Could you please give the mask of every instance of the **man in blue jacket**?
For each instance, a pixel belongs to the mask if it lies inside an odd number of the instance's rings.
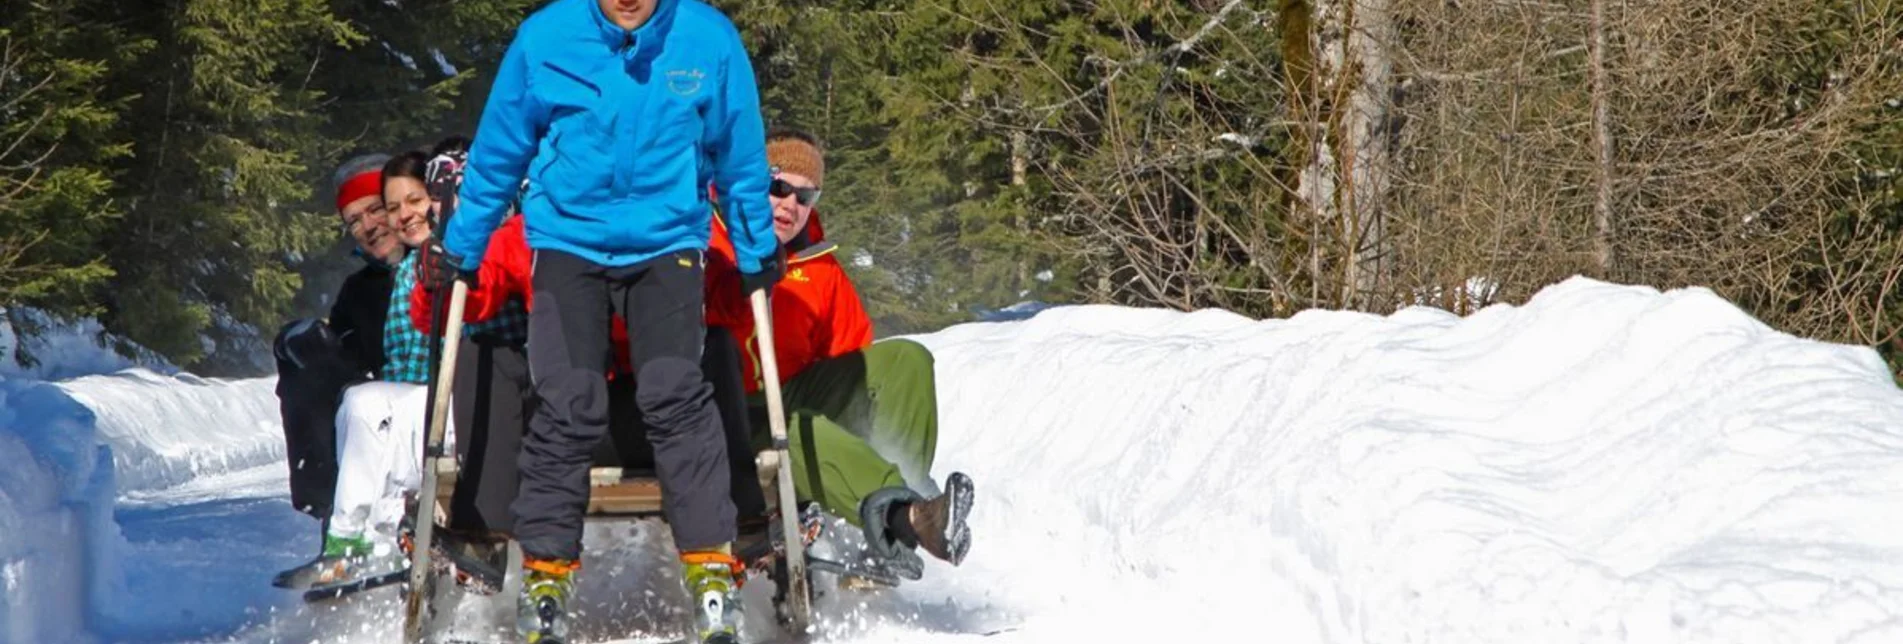
[[[724,15],[698,0],[555,0],[524,21],[500,65],[469,154],[456,215],[448,224],[441,251],[472,280],[489,240],[524,177],[530,184],[520,203],[533,260],[528,355],[538,405],[522,447],[520,494],[511,506],[527,569],[517,625],[529,643],[565,640],[565,607],[580,560],[590,456],[607,429],[611,313],[626,319],[639,408],[648,424],[668,521],[681,556],[701,642],[734,642],[739,632],[739,565],[732,555],[735,524],[722,425],[699,365],[703,334],[703,258],[712,226],[707,186],[714,183],[749,291],[771,287],[783,272],[767,194],[770,179],[755,77],[738,31]]]

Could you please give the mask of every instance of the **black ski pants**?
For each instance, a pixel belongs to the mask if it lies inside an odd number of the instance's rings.
[[[521,345],[465,336],[458,351],[452,403],[459,474],[449,505],[449,529],[473,533],[512,534],[513,518],[508,507],[517,495],[519,483],[517,463],[527,423],[534,409],[528,360]]]
[[[309,319],[287,324],[274,342],[277,367],[276,391],[286,445],[290,502],[299,511],[324,521],[331,515],[338,470],[336,454],[336,417],[343,389],[364,379],[363,374],[352,372],[341,357],[342,351],[322,320]]]
[[[735,538],[735,507],[731,501],[727,445],[710,387],[699,366],[704,336],[702,258],[698,250],[673,253],[627,267],[603,267],[565,252],[535,250],[532,273],[533,302],[529,324],[528,356],[537,404],[520,454],[520,492],[512,506],[517,537],[527,555],[541,559],[579,559],[592,456],[609,427],[608,371],[613,363],[608,329],[612,314],[619,313],[626,320],[637,405],[653,449],[656,475],[663,490],[663,511],[679,550],[712,549]]]
[[[520,478],[518,459],[526,427],[536,405],[524,346],[475,340],[466,337],[459,353],[453,405],[460,473],[450,506],[450,529],[470,533],[511,536],[514,532],[510,507],[518,493]],[[741,517],[764,516],[765,502],[754,463],[738,346],[729,332],[717,330],[706,334],[701,368],[711,384],[727,440],[732,499]],[[651,471],[654,466],[653,448],[646,438],[648,430],[636,403],[637,392],[632,375],[622,375],[609,383],[609,432],[593,453],[593,465]]]

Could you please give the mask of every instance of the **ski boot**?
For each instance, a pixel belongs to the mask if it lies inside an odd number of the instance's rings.
[[[573,575],[579,568],[579,562],[563,560],[547,560],[525,557],[523,568],[524,579],[521,594],[518,598],[517,632],[527,644],[564,644],[567,640],[568,626],[565,606],[574,588]]]
[[[704,644],[738,644],[742,625],[742,609],[739,591],[744,578],[744,570],[741,563],[728,552],[729,548],[719,550],[684,552],[681,556],[683,567],[683,580],[689,596],[695,603],[695,641]]]
[[[398,571],[407,567],[409,561],[398,548],[380,547],[363,538],[344,537],[326,534],[323,551],[314,559],[304,564],[278,573],[273,580],[273,586],[289,589],[308,589],[345,584],[357,580]]]

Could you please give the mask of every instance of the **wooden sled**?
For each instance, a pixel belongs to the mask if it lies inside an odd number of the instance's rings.
[[[436,550],[438,525],[447,525],[449,499],[459,475],[452,456],[446,453],[444,438],[458,350],[460,345],[467,282],[456,280],[449,295],[437,375],[432,381],[432,397],[425,443],[422,490],[426,491],[412,513],[413,537],[407,583],[404,587],[404,641],[421,644],[431,633],[440,588],[454,584],[440,583],[432,557]],[[760,475],[770,506],[784,509],[763,544],[775,544],[770,533],[779,532],[770,570],[776,589],[773,605],[783,629],[795,634],[805,633],[812,624],[813,593],[808,574],[809,558],[804,544],[811,532],[796,504],[790,468],[781,466],[788,458],[788,442],[775,353],[765,291],[754,291],[750,297],[761,346],[759,350],[773,445],[756,459],[756,473]],[[605,468],[591,471],[592,488],[585,521],[601,517],[644,517],[661,515],[662,497],[658,481],[642,472]],[[503,566],[502,593],[520,593],[522,553],[519,544],[511,539]],[[835,562],[809,560],[823,568]]]

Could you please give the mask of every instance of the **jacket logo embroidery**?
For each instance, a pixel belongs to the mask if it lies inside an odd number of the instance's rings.
[[[679,96],[692,96],[699,92],[705,74],[697,68],[684,70],[673,70],[666,73],[668,89]]]
[[[810,278],[804,274],[803,268],[793,268],[786,274],[786,279],[798,282],[810,282]]]

